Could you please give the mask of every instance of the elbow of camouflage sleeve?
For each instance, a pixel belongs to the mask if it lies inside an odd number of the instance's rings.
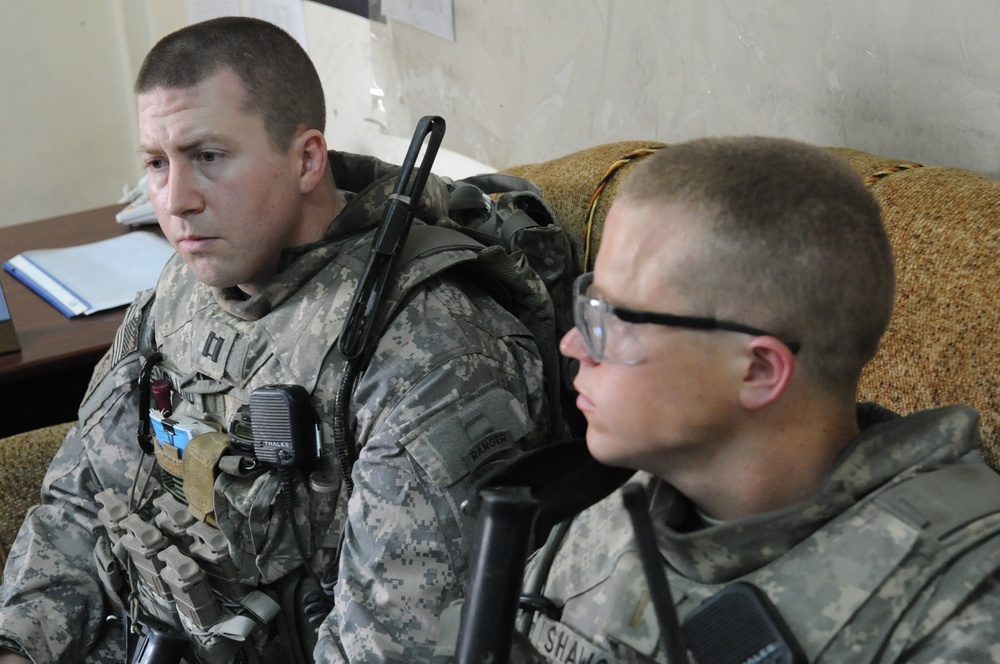
[[[5,664],[8,662],[31,661],[23,647],[16,641],[6,636],[0,635],[0,664]]]

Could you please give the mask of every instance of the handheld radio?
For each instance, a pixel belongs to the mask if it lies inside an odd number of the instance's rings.
[[[315,414],[311,406],[309,393],[300,385],[277,384],[257,388],[251,393],[249,403],[254,455],[259,462],[272,466],[294,468],[307,468],[316,462],[319,456]]]

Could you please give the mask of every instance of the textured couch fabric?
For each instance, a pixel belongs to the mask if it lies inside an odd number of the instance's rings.
[[[957,403],[971,404],[982,412],[983,454],[994,467],[1000,468],[1000,222],[1000,182],[962,169],[928,166],[844,148],[830,148],[851,162],[881,203],[883,215],[896,256],[898,288],[895,314],[878,354],[866,369],[861,386],[860,399],[877,401],[901,413]],[[670,146],[653,141],[628,141],[597,146],[543,163],[515,166],[505,170],[536,182],[576,243],[578,269],[590,268],[600,240],[602,223],[621,179],[650,153]],[[0,440],[0,549],[11,542],[27,508],[38,500],[40,483],[48,462],[70,425],[61,425]]]
[[[5,565],[7,548],[14,538],[27,509],[39,500],[41,481],[48,465],[72,424],[66,423],[27,432],[0,439],[0,557]]]

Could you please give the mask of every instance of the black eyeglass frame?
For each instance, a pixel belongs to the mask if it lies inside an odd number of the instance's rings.
[[[637,310],[612,304],[600,298],[586,294],[585,290],[589,287],[593,279],[593,272],[586,272],[576,278],[573,285],[574,299],[583,298],[600,302],[611,313],[624,322],[639,324],[652,324],[689,329],[706,330],[722,330],[748,334],[754,336],[769,336],[779,340],[795,355],[801,348],[801,343],[796,341],[787,341],[769,332],[750,326],[735,322],[722,320],[710,317],[688,316]]]

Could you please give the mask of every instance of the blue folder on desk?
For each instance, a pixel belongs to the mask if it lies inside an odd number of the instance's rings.
[[[133,231],[107,240],[65,248],[28,250],[12,257],[3,264],[3,268],[33,290],[68,317],[75,317],[109,309],[130,303],[138,292],[155,286],[159,273],[174,251],[167,241],[155,233],[144,231]]]

